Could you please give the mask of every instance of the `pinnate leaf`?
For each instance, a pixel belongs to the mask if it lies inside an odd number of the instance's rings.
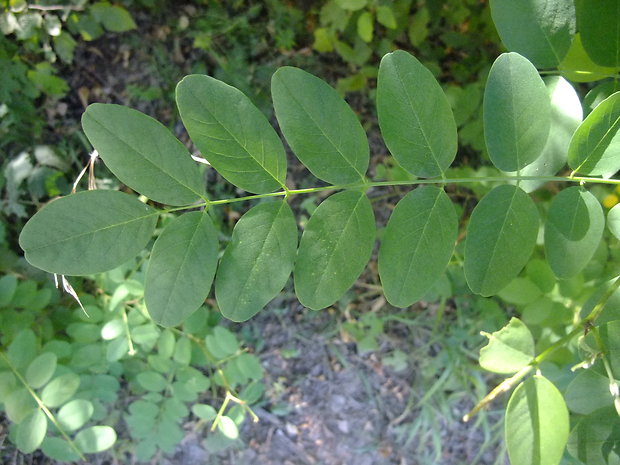
[[[600,103],[586,118],[574,133],[569,147],[568,158],[568,164],[576,172],[588,175],[609,177],[620,169],[620,137],[619,133],[620,125],[620,92],[616,92]]]
[[[145,279],[145,302],[152,319],[162,326],[175,326],[183,321],[201,306],[209,293],[216,267],[218,255],[218,244],[217,233],[208,214],[204,212],[190,212],[177,217],[168,224],[154,244]]]
[[[576,28],[574,0],[528,0],[517,2],[509,0],[492,0],[490,4],[492,17],[501,39],[508,50],[519,53],[527,58],[539,68],[554,68],[562,61],[570,46]]]
[[[378,78],[377,91],[377,107],[379,122],[382,134],[388,148],[400,165],[412,174],[423,177],[433,177],[441,175],[454,160],[457,149],[457,128],[450,105],[440,86],[430,71],[421,64],[415,57],[404,51],[397,51],[385,55],[381,61]]]
[[[204,196],[204,188],[199,169],[182,143],[173,136],[171,132],[156,120],[136,110],[124,106],[111,104],[91,104],[82,116],[82,126],[88,138],[107,166],[122,182],[136,191],[158,202],[171,205],[189,205]]]
[[[601,206],[593,194],[580,187],[574,186],[563,190],[553,200],[549,208],[544,237],[546,258],[555,275],[560,278],[570,278],[580,272],[587,264],[594,254],[601,240],[605,223],[603,211]]]
[[[512,464],[527,465],[559,465],[568,439],[569,429],[569,420],[568,411],[562,395],[550,381],[539,375],[535,375],[518,386],[513,393],[508,403],[505,420],[505,433],[508,452]]]
[[[361,274],[370,257],[376,233],[373,212],[370,202],[364,193],[355,191],[344,191],[331,196],[321,203],[309,220],[301,239],[294,274],[296,294],[303,305],[316,310],[327,307],[339,299]]]
[[[518,319],[513,317],[507,325],[499,330],[491,334],[485,334],[489,340],[486,346],[480,350],[479,362],[482,368],[492,372],[503,374],[510,374],[515,373],[526,366],[533,360],[535,353],[534,339],[529,329]]]
[[[69,275],[81,275],[92,274],[109,270],[118,266],[137,255],[145,246],[152,236],[155,226],[158,212],[132,196],[117,191],[96,190],[77,193],[52,201],[33,216],[23,228],[19,241],[27,259],[31,264],[48,272]]]
[[[369,147],[365,132],[353,111],[334,89],[316,76],[294,67],[282,67],[273,75],[271,84],[272,94],[276,115],[282,131],[294,153],[309,170],[318,178],[333,184],[348,184],[362,181],[369,162]]]
[[[453,205],[443,190],[433,186],[419,187],[406,195],[395,207],[383,235],[379,256],[379,271],[386,298],[391,305],[405,308],[423,297],[434,285],[445,269],[452,255],[458,231],[458,219]]]
[[[286,202],[266,202],[254,207],[241,217],[234,229],[230,243],[227,247],[219,266],[215,284],[215,295],[223,316],[237,322],[248,320],[260,310],[282,290],[293,268],[297,247],[297,232],[296,221],[290,208]]]
[[[518,187],[510,185],[503,185],[495,188],[483,197],[472,213],[468,227],[465,247],[464,270],[468,285],[473,292],[486,296],[495,295],[518,275],[527,262],[535,245],[539,226],[539,218],[537,209],[530,197]]]
[[[551,119],[551,110],[549,94],[535,67],[525,58],[516,53],[504,53],[497,58],[491,68],[485,90],[483,105],[483,119],[485,139],[491,160],[496,167],[504,171],[517,171],[536,160],[541,154],[546,144],[550,129]]]
[[[203,75],[191,75],[185,77],[178,85],[176,91],[176,100],[182,120],[191,138],[203,155],[220,174],[231,183],[247,191],[260,194],[274,191],[284,186],[286,174],[286,159],[283,144],[261,111],[239,90],[211,77]]]

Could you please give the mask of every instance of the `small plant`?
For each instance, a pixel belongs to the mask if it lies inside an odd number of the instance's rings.
[[[144,278],[144,298],[151,321],[170,329],[200,314],[213,282],[220,314],[238,323],[250,319],[283,289],[292,271],[296,296],[305,307],[318,310],[336,303],[363,272],[375,244],[376,224],[368,194],[386,186],[417,186],[398,202],[383,232],[378,257],[379,273],[387,302],[404,308],[428,295],[443,278],[451,260],[461,264],[468,290],[483,297],[499,295],[520,305],[532,304],[526,292],[564,292],[600,250],[606,222],[603,208],[586,184],[620,184],[612,175],[620,169],[617,132],[620,115],[620,93],[609,87],[597,88],[596,103],[583,121],[577,93],[564,77],[552,76],[544,82],[536,68],[558,68],[569,76],[616,77],[620,66],[619,18],[593,2],[582,2],[576,14],[572,2],[554,1],[551,9],[496,0],[490,9],[503,41],[513,51],[500,55],[491,67],[483,96],[484,141],[497,175],[448,177],[457,151],[457,126],[448,100],[432,73],[412,55],[400,50],[385,55],[379,67],[376,96],[380,132],[395,160],[412,178],[399,181],[369,181],[365,175],[369,162],[369,148],[364,129],[346,102],[324,81],[298,68],[282,67],[272,76],[272,95],[279,126],[293,152],[315,177],[328,185],[299,189],[287,188],[285,147],[267,120],[242,92],[212,77],[194,74],[181,80],[176,89],[177,106],[189,135],[209,164],[227,181],[251,195],[214,200],[207,197],[200,172],[185,147],[160,123],[137,111],[117,105],[92,104],[81,119],[84,130],[97,153],[119,180],[142,197],[105,189],[81,192],[53,201],[36,213],[23,230],[19,240],[29,262],[48,272],[63,275],[92,275],[120,266],[142,251],[151,239],[160,217],[186,211],[166,224],[152,248]],[[509,376],[474,408],[466,420],[504,391],[514,388],[506,412],[506,443],[513,464],[558,465],[566,448],[578,460],[617,460],[618,392],[618,322],[605,308],[620,285],[617,269],[602,268],[595,281],[602,284],[589,304],[569,305],[571,317],[542,323],[536,334],[516,317],[503,328],[487,335],[489,342],[479,355],[482,368]],[[257,202],[238,222],[220,260],[218,235],[210,215],[217,206],[241,201]],[[545,365],[560,350],[568,351],[585,370],[571,390],[562,393],[545,373]],[[491,184],[468,217],[465,242],[459,240],[459,218],[449,194],[451,186]],[[164,408],[168,399],[159,393],[183,377],[176,368],[161,373],[153,366],[152,374],[136,379],[137,385],[153,394],[151,411]],[[312,213],[298,242],[297,223],[288,202],[289,197],[334,190]],[[544,213],[543,258],[537,245],[542,214],[531,193],[550,181],[559,187]],[[572,433],[566,399],[571,391],[579,400],[589,391],[601,393],[585,405],[568,401],[574,414]],[[213,335],[205,345],[226,358],[228,336]],[[617,207],[608,214],[607,227],[618,238]],[[237,360],[233,369],[252,379],[250,368]],[[228,419],[219,426],[233,435]],[[567,163],[572,173],[556,175]],[[550,314],[559,309],[551,298]],[[612,396],[601,391],[607,382]]]
[[[4,411],[11,422],[9,437],[22,453],[31,453],[39,447],[47,457],[60,461],[84,460],[84,455],[103,451],[118,443],[119,449],[131,445],[138,460],[147,461],[157,454],[172,452],[184,435],[181,425],[191,414],[213,430],[222,444],[234,442],[238,435],[237,429],[247,414],[254,415],[249,406],[262,396],[262,368],[257,358],[241,348],[236,337],[218,323],[218,315],[206,309],[186,321],[181,329],[161,330],[150,320],[142,304],[143,286],[129,267],[124,266],[100,276],[96,282],[102,293],[99,298],[85,296],[82,309],[59,300],[59,293],[48,285],[40,286],[35,280],[22,280],[11,274],[0,278],[0,340],[5,350],[0,351],[0,390]],[[116,437],[120,420],[126,424],[130,437]],[[219,410],[204,402],[215,403],[219,397],[225,399]],[[128,385],[128,391],[120,385]]]

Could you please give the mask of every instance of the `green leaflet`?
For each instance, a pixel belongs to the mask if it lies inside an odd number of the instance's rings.
[[[284,187],[286,175],[286,157],[282,143],[275,131],[265,117],[241,91],[209,76],[201,75],[186,76],[176,87],[176,100],[182,120],[190,136],[198,148],[216,170],[231,183],[249,192],[261,194],[271,192]]]
[[[614,320],[599,326],[599,332],[606,351],[606,355],[611,366],[612,371],[617,377],[620,372],[620,320]]]
[[[464,268],[466,279],[471,290],[484,296],[494,295],[512,281],[526,264],[535,245],[539,226],[539,217],[537,209],[530,197],[517,187],[509,185],[503,185],[495,188],[482,198],[472,213],[468,227],[465,247]]]
[[[30,413],[17,427],[16,440],[16,444],[19,450],[25,454],[29,454],[35,451],[41,444],[47,432],[47,418],[41,409],[37,408]]]
[[[563,190],[551,202],[545,227],[544,240],[546,258],[555,275],[560,278],[568,278],[576,275],[585,267],[594,254],[601,240],[605,224],[605,220],[602,208],[594,195],[580,187],[574,186]]]
[[[425,177],[440,176],[450,165],[455,157],[457,149],[457,128],[450,105],[443,91],[431,72],[414,57],[405,51],[397,51],[385,55],[381,61],[378,78],[377,91],[377,110],[382,135],[391,153],[405,169],[416,176]]]
[[[154,244],[145,279],[145,302],[149,313],[154,321],[163,326],[177,326],[201,306],[209,293],[217,264],[218,252],[218,237],[211,218],[204,212],[190,212],[177,217],[168,224]]]
[[[138,254],[146,245],[153,233],[157,219],[158,211],[142,203],[135,197],[117,191],[95,190],[80,192],[52,201],[33,216],[23,228],[19,240],[20,246],[25,252],[25,257],[32,265],[49,272],[67,275],[86,275],[105,271],[115,268]]]
[[[558,67],[564,77],[573,82],[590,82],[599,80],[608,77],[612,77],[616,72],[616,68],[612,67],[605,67],[595,64],[585,51],[583,47],[580,33],[576,33],[568,53]]]
[[[579,0],[578,19],[583,47],[593,62],[601,66],[620,67],[620,0]]]
[[[169,130],[156,120],[140,112],[124,106],[109,104],[91,104],[82,116],[82,126],[88,138],[107,166],[124,184],[155,201],[170,205],[185,205],[193,203],[204,196],[204,188],[199,169],[182,143],[171,134]]]
[[[598,373],[592,369],[584,369],[574,378],[568,386],[565,393],[565,398],[568,408],[573,412],[586,415],[604,407],[612,407],[614,400],[609,391],[609,378]]]
[[[407,307],[422,298],[433,286],[444,271],[452,255],[458,232],[458,219],[453,205],[443,190],[433,186],[424,186],[409,192],[397,205],[392,213],[382,238],[378,261],[380,276],[386,298],[390,304],[399,307]]]
[[[275,72],[271,82],[272,96],[276,115],[284,136],[297,157],[316,177],[332,184],[348,184],[363,181],[369,162],[369,147],[365,132],[355,114],[335,90],[322,80],[300,69],[291,67],[282,67]]]
[[[533,337],[530,331],[525,324],[518,319],[513,317],[506,326],[495,332],[489,335],[485,333],[489,340],[486,346],[480,350],[479,362],[482,368],[492,372],[503,374],[511,374],[515,373],[529,364],[534,359],[535,353],[535,345]]]
[[[582,418],[572,430],[568,440],[567,449],[571,455],[578,459],[581,463],[591,465],[620,465],[620,437],[617,432],[620,431],[620,418],[616,410],[612,407],[608,407],[597,410]]]
[[[568,148],[573,135],[582,120],[583,112],[580,99],[572,85],[561,76],[552,76],[544,79],[545,84],[551,99],[551,126],[547,141],[541,155],[533,162],[523,168],[519,173],[523,176],[553,176],[566,165]],[[531,192],[544,185],[545,181],[525,180],[520,183],[520,187],[526,192]]]
[[[616,92],[599,104],[586,118],[574,133],[569,147],[568,158],[568,165],[576,172],[588,175],[610,177],[620,169],[620,137],[618,133],[620,126],[620,92]]]
[[[230,243],[227,247],[219,266],[215,284],[215,295],[223,316],[237,322],[245,321],[252,317],[280,292],[286,283],[293,268],[297,247],[297,230],[296,221],[290,208],[285,201],[281,202],[276,201],[258,204],[242,216],[234,229]]]
[[[74,439],[74,443],[81,452],[90,454],[91,453],[97,453],[109,449],[116,441],[117,436],[115,430],[108,426],[93,426],[79,432]]]
[[[546,144],[550,129],[551,119],[551,110],[549,94],[535,67],[527,59],[516,53],[504,53],[497,58],[491,68],[485,90],[483,104],[483,119],[485,140],[491,160],[496,167],[504,171],[517,171],[536,160],[541,154]]]
[[[299,300],[303,305],[316,310],[327,307],[339,299],[361,274],[370,257],[376,233],[373,212],[370,202],[364,193],[355,191],[345,191],[333,195],[321,203],[309,220],[301,239],[294,272],[295,290]]]
[[[568,439],[569,427],[569,420],[568,411],[562,395],[550,381],[539,375],[534,375],[516,388],[509,401],[506,412],[505,421],[505,436],[510,462],[516,465],[559,465]]]
[[[576,28],[574,0],[528,0],[516,2],[511,0],[491,0],[490,4],[493,21],[504,44],[508,50],[519,53],[528,59],[538,68],[552,68],[557,66],[562,60],[570,47]]]
[[[608,228],[615,237],[620,240],[620,204],[617,204],[608,212],[607,217],[607,224]]]

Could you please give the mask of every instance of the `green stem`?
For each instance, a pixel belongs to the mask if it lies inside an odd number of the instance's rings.
[[[0,357],[9,367],[13,373],[18,379],[33,398],[39,407],[58,430],[62,437],[67,441],[69,445],[77,454],[82,461],[86,461],[84,456],[58,422],[52,412],[47,407],[39,396],[34,391],[3,351],[0,351]]]
[[[528,365],[524,367],[511,377],[504,380],[488,394],[468,413],[462,418],[465,423],[478,412],[501,394],[510,390],[522,379],[526,376],[556,350],[560,348],[581,333],[587,332],[592,328],[592,324],[600,314],[609,299],[620,286],[620,275],[601,297],[596,305],[590,313],[576,324],[574,329],[548,347],[531,361]]]
[[[326,191],[348,189],[366,189],[377,187],[410,186],[429,184],[443,185],[448,184],[459,184],[489,182],[508,182],[531,181],[554,182],[589,183],[620,185],[620,179],[607,179],[590,177],[570,176],[533,176],[513,175],[460,178],[444,178],[422,179],[395,181],[380,181],[351,184],[333,185],[299,189],[287,189],[275,192],[260,194],[256,194],[239,197],[214,200],[191,205],[172,208],[161,211],[167,213],[205,207],[214,206],[274,197],[286,197],[303,194],[311,194]]]

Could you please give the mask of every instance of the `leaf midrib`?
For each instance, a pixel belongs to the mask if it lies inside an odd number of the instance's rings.
[[[187,184],[183,181],[170,174],[162,169],[142,152],[135,148],[121,136],[107,127],[99,120],[91,114],[88,116],[102,129],[122,143],[148,163],[158,171],[174,181],[200,198],[204,198],[204,195],[200,192],[196,191],[193,187]],[[158,144],[156,144],[159,152],[161,155],[161,152]],[[105,159],[105,154],[101,157]],[[178,141],[176,137],[174,141]]]
[[[359,170],[345,155],[326,132],[322,128],[320,124],[316,121],[314,117],[306,108],[296,97],[294,93],[290,90],[286,82],[280,77],[280,81],[290,96],[291,100],[292,100],[301,108],[314,124],[317,129],[319,129],[320,133],[332,146],[335,150],[346,163],[353,168],[354,171],[359,175],[360,179],[364,180],[364,173],[360,172]]]
[[[253,162],[262,168],[272,179],[276,181],[278,185],[284,187],[284,184],[277,177],[277,173],[275,175],[247,149],[246,145],[242,144],[240,140],[227,128],[203,102],[193,91],[191,87],[186,91],[191,94],[194,99],[198,101],[202,109],[211,116],[218,125],[238,144]],[[190,115],[191,119],[200,124],[204,124],[204,122],[197,118]],[[279,160],[276,155],[276,160],[277,168],[279,168]],[[238,112],[234,113],[239,117]],[[261,142],[263,142],[263,138],[261,138]]]

